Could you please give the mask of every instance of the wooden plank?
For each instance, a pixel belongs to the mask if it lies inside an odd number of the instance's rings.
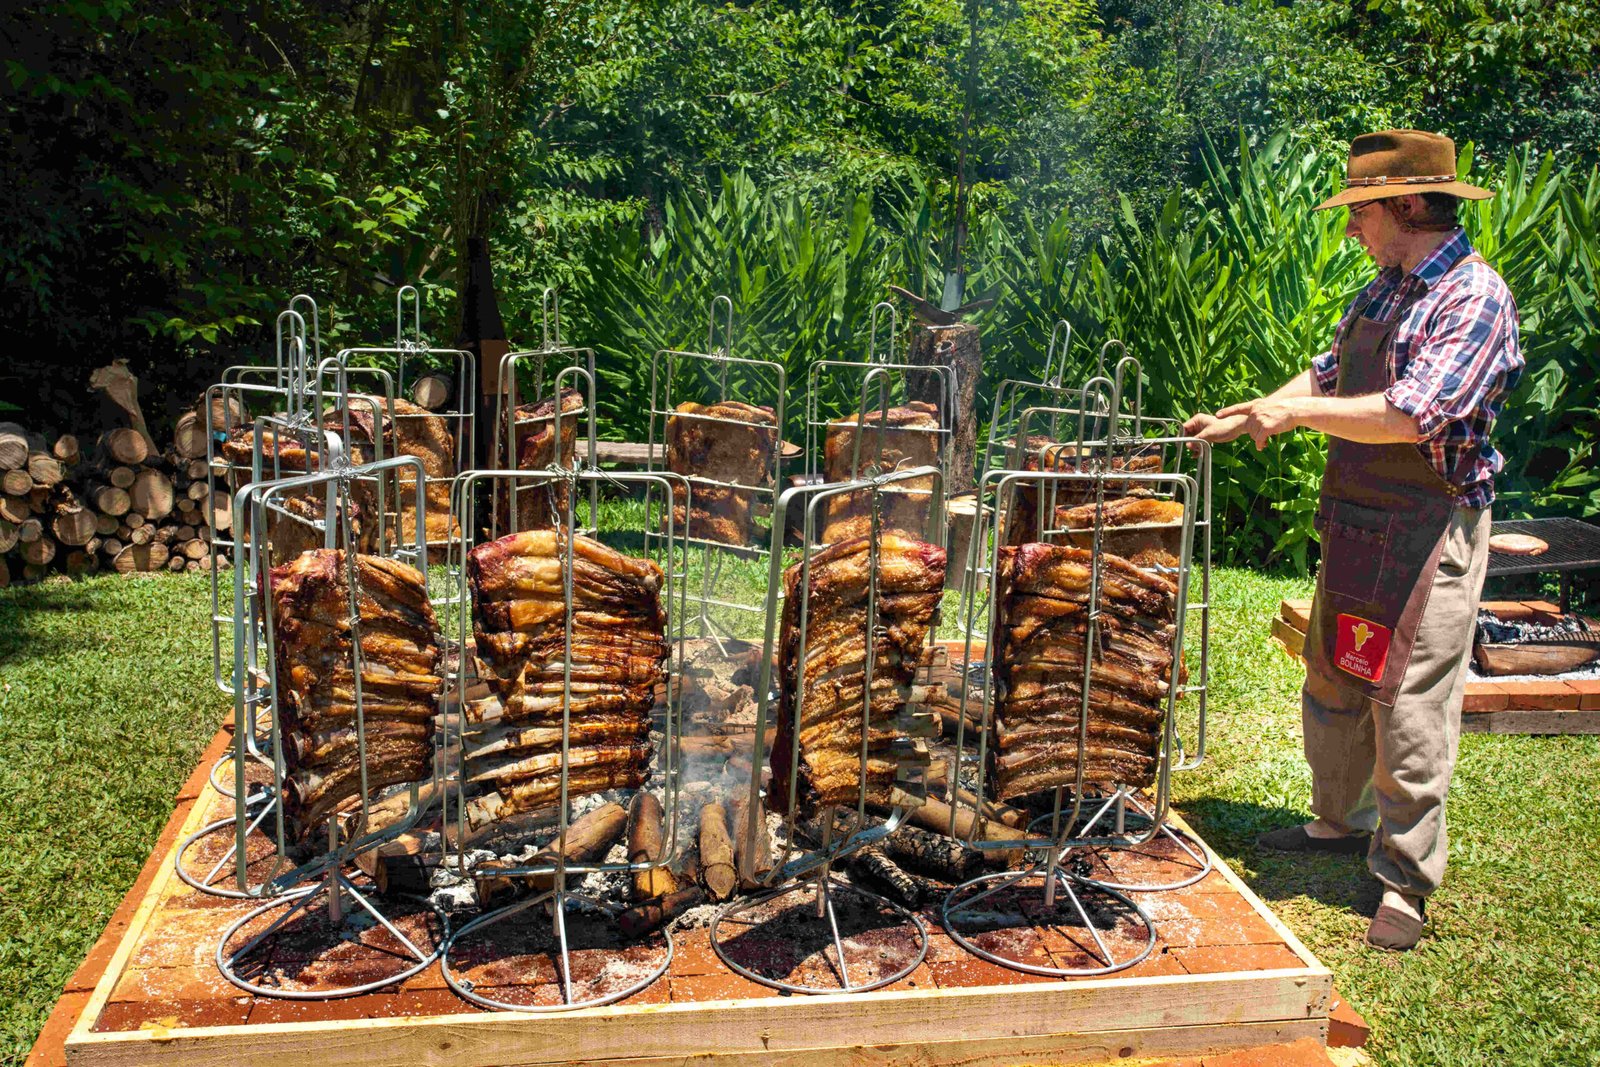
[[[1600,734],[1600,711],[1566,710],[1525,710],[1508,709],[1462,715],[1462,731],[1470,733],[1544,735],[1587,735]]]
[[[1295,629],[1281,617],[1276,617],[1272,620],[1271,634],[1290,654],[1299,657],[1303,655],[1305,639],[1305,633]]]
[[[1313,602],[1309,597],[1304,599],[1284,599],[1280,606],[1280,617],[1303,634],[1308,630],[1309,626],[1311,609]]]
[[[570,1062],[577,1049],[587,1062],[647,1058],[678,1061],[712,1051],[753,1057],[814,1051],[822,1033],[836,1049],[969,1041],[986,1032],[1005,1042],[1083,1034],[1214,1027],[1220,1024],[1301,1022],[1325,1028],[1327,996],[1318,975],[1309,968],[1235,974],[1087,980],[1069,983],[848,995],[843,994],[677,1005],[596,1008],[551,1015],[491,1014],[182,1029],[99,1034],[75,1032],[66,1047],[70,1067],[103,1067],[278,1064],[307,1060],[360,1067],[449,1062],[460,1067]]]

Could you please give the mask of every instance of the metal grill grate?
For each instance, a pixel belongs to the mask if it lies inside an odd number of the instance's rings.
[[[1537,537],[1549,545],[1548,551],[1536,556],[1515,555],[1491,552],[1487,573],[1490,578],[1515,574],[1560,572],[1600,567],[1600,528],[1570,517],[1524,520],[1496,521],[1493,525],[1492,534],[1522,534]]]

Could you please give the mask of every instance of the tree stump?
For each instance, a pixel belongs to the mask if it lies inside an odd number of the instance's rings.
[[[919,325],[913,335],[910,361],[913,365],[952,367],[955,375],[955,409],[951,416],[953,435],[949,467],[945,472],[945,490],[947,497],[974,486],[977,427],[976,408],[977,384],[982,371],[982,358],[978,327],[965,323],[946,327]],[[908,376],[907,398],[931,403],[943,410],[945,402],[940,376],[919,374]]]

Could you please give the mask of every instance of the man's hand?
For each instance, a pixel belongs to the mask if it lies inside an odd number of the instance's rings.
[[[1245,418],[1241,416],[1233,416],[1225,419],[1206,413],[1198,413],[1185,422],[1183,428],[1186,436],[1195,437],[1213,444],[1219,444],[1233,440],[1245,432]]]
[[[1299,398],[1268,396],[1224,408],[1217,413],[1218,423],[1230,423],[1234,420],[1240,420],[1237,431],[1233,433],[1233,438],[1248,433],[1259,450],[1264,450],[1271,437],[1299,427],[1301,416]]]

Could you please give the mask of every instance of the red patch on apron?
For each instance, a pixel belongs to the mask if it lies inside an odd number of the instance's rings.
[[[1370,682],[1377,682],[1383,675],[1392,638],[1392,629],[1352,615],[1340,613],[1336,618],[1336,641],[1334,664],[1342,670]]]

